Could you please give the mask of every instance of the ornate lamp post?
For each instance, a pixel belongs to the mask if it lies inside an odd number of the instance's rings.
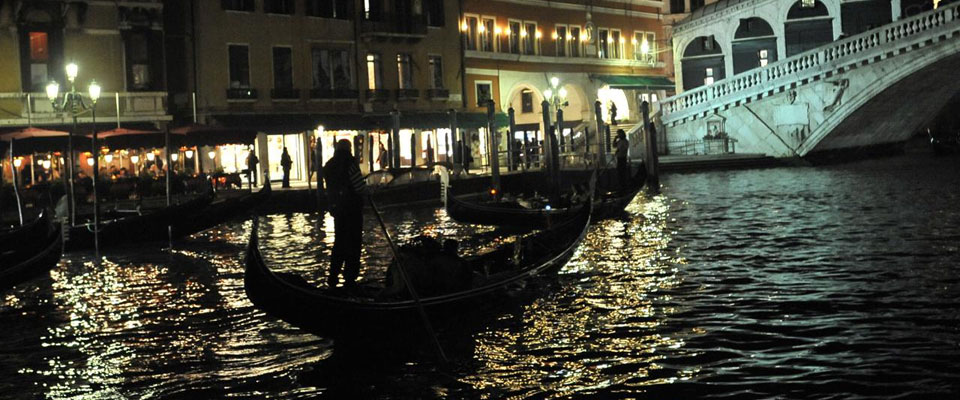
[[[548,102],[556,109],[556,134],[559,141],[559,147],[561,154],[564,150],[565,144],[565,140],[563,136],[563,112],[562,107],[570,105],[566,99],[567,91],[564,87],[559,87],[560,80],[556,77],[552,77],[550,80],[551,88],[545,89],[544,94]]]
[[[59,91],[59,83],[52,81],[46,86],[46,93],[55,112],[62,113],[69,113],[73,121],[73,128],[68,137],[67,160],[67,176],[68,214],[71,225],[75,225],[75,209],[74,186],[73,180],[74,176],[74,160],[72,136],[77,129],[77,117],[87,110],[88,106],[84,103],[82,95],[76,89],[75,81],[78,74],[78,66],[74,63],[70,63],[65,66],[67,80],[70,84],[70,90],[61,97]],[[94,105],[100,94],[100,87],[93,82],[90,88],[90,96]]]

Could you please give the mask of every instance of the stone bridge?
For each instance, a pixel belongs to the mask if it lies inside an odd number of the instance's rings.
[[[766,65],[730,76],[663,100],[661,117],[669,142],[700,139],[708,134],[721,133],[737,140],[737,152],[762,153],[779,157],[803,157],[823,152],[904,142],[939,113],[949,98],[960,90],[960,3],[953,3],[844,38]]]

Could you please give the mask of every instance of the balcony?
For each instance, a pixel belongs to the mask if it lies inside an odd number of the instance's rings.
[[[299,100],[300,96],[300,90],[295,88],[273,88],[270,93],[271,99],[276,100]]]
[[[379,38],[383,39],[390,38],[398,39],[419,40],[425,37],[427,33],[427,27],[425,15],[418,15],[408,14],[404,15],[396,13],[385,13],[378,16],[373,16],[369,19],[364,19],[360,21],[360,37],[365,38]]]
[[[100,99],[97,103],[97,122],[119,120],[123,122],[145,122],[168,121],[172,118],[167,112],[167,102],[168,94],[164,92],[103,92]],[[8,110],[6,114],[0,115],[0,126],[15,126],[32,124],[41,126],[48,125],[67,124],[71,122],[71,118],[68,113],[58,113],[54,111],[45,93],[5,92],[0,94],[0,109]],[[89,112],[81,115],[78,119],[81,123],[88,123],[92,121],[92,116]]]
[[[257,89],[251,88],[231,88],[226,91],[228,101],[229,100],[255,100],[258,98],[258,94]]]
[[[373,101],[382,102],[390,100],[390,96],[391,92],[389,89],[368,89],[366,92],[366,97],[367,101]]]
[[[397,99],[401,101],[416,101],[420,96],[419,89],[397,89]]]
[[[437,88],[433,88],[431,89],[427,89],[427,97],[431,100],[445,100],[449,99],[449,89]]]
[[[329,100],[346,99],[357,99],[358,95],[358,91],[355,89],[332,89],[314,88],[310,90],[310,99],[325,99]]]

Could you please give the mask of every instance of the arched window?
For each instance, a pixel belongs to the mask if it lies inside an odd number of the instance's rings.
[[[681,60],[681,64],[683,75],[683,87],[687,90],[701,86],[711,84],[717,80],[723,79],[725,75],[724,66],[724,56],[719,45],[713,36],[701,36],[693,40],[685,49]]]
[[[786,56],[788,57],[823,45],[833,40],[832,19],[826,7],[822,2],[815,0],[811,4],[810,0],[799,0],[793,4],[788,13],[785,28]]]
[[[765,20],[755,17],[741,19],[732,44],[732,51],[734,74],[742,72],[774,62],[778,59],[776,38],[772,28]]]

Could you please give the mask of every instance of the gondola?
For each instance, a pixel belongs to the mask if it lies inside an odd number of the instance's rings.
[[[26,245],[30,245],[42,242],[42,238],[46,235],[49,229],[50,219],[50,212],[45,210],[34,219],[22,225],[0,230],[0,256],[7,253],[21,249]]]
[[[185,218],[179,223],[172,226],[172,233],[174,238],[180,238],[209,229],[228,221],[233,218],[240,216],[264,203],[270,196],[272,192],[271,186],[267,183],[259,191],[236,197],[213,201],[209,205]]]
[[[17,240],[18,247],[11,248],[4,246],[3,251],[0,255],[0,290],[5,290],[25,281],[44,274],[57,264],[61,256],[62,244],[62,237],[59,225],[51,223],[49,213],[43,212],[37,219],[29,224],[31,229],[25,231],[21,230],[20,233],[34,235],[22,238],[27,240]]]
[[[284,274],[272,272],[263,259],[259,250],[258,225],[255,221],[250,237],[246,256],[245,287],[247,295],[254,305],[268,314],[314,334],[348,342],[380,338],[423,337],[423,325],[419,315],[417,302],[409,297],[391,298],[362,295],[346,296],[341,290],[317,288],[295,274]],[[457,291],[420,296],[420,304],[433,325],[440,330],[466,315],[501,305],[509,299],[511,291],[523,286],[533,277],[557,271],[572,256],[586,233],[591,216],[590,206],[584,206],[578,210],[577,215],[549,229],[530,234],[513,243],[504,245],[488,253],[461,259],[472,275],[469,286]]]
[[[505,202],[483,201],[484,194],[473,196],[470,201],[453,195],[451,189],[452,185],[446,185],[445,206],[447,215],[458,222],[526,229],[542,229],[569,218],[576,213],[579,207],[575,204],[571,206],[548,206],[533,208],[524,207],[515,202]],[[626,190],[603,192],[594,197],[593,216],[594,221],[612,217],[622,212],[627,205],[631,202],[644,185],[646,176],[645,169],[642,164],[631,180],[630,185]]]
[[[136,242],[167,240],[169,236],[168,227],[180,233],[179,226],[191,224],[189,216],[194,215],[207,207],[212,202],[213,192],[208,192],[186,202],[159,209],[142,215],[136,215],[108,220],[101,222],[99,229],[99,243],[100,247]],[[92,223],[70,227],[66,245],[67,251],[87,250],[94,248],[94,235]]]

